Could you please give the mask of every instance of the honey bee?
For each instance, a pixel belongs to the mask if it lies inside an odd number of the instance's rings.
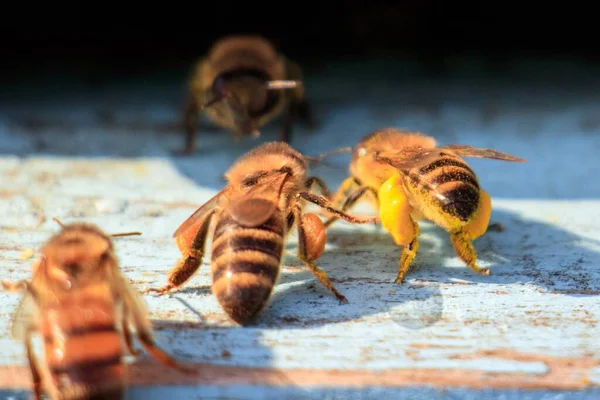
[[[190,94],[185,110],[184,123],[186,134],[186,144],[183,152],[189,154],[194,151],[195,145],[196,129],[202,112],[216,125],[234,132],[235,139],[249,136],[256,138],[260,136],[260,128],[280,115],[284,114],[283,127],[280,140],[289,143],[292,126],[297,117],[310,122],[312,118],[304,93],[303,73],[297,64],[276,50],[272,43],[260,36],[242,35],[224,37],[213,44],[207,55],[196,64],[189,82]]]
[[[94,225],[83,223],[64,224],[56,219],[63,229],[48,240],[41,250],[43,256],[34,263],[32,279],[15,282],[1,281],[5,290],[25,293],[13,317],[12,330],[13,338],[24,341],[33,383],[33,391],[36,399],[40,399],[43,392],[52,399],[122,399],[126,392],[126,377],[124,360],[125,350],[124,343],[130,355],[137,356],[142,353],[133,346],[132,335],[136,336],[151,355],[164,364],[187,373],[193,370],[180,365],[155,344],[151,325],[144,302],[120,271],[111,238]],[[39,362],[33,350],[33,339],[36,332],[40,334],[43,344],[44,362]],[[110,235],[115,236],[140,235],[139,231]]]
[[[285,142],[271,142],[257,147],[240,158],[227,172],[228,185],[194,212],[173,234],[183,258],[170,272],[165,286],[159,289],[149,288],[148,292],[166,293],[181,286],[195,273],[202,263],[207,235],[212,234],[211,261],[212,291],[222,307],[233,321],[241,325],[249,324],[264,308],[278,279],[285,242],[293,226],[296,225],[299,243],[297,256],[326,288],[343,304],[348,301],[333,285],[325,272],[313,262],[320,257],[324,250],[326,238],[323,222],[316,214],[302,212],[306,202],[314,204],[347,221],[354,223],[376,222],[376,218],[352,216],[332,208],[327,198],[330,194],[324,182],[318,178],[307,176],[307,160]],[[312,192],[313,184],[319,186],[324,196]]]
[[[417,253],[419,230],[418,220],[428,219],[448,232],[455,252],[474,272],[489,276],[491,270],[477,266],[477,254],[472,242],[486,232],[491,217],[491,198],[481,186],[473,170],[461,157],[477,157],[524,163],[527,160],[487,148],[479,148],[466,145],[451,145],[436,147],[435,139],[418,132],[408,132],[392,128],[385,128],[364,137],[361,142],[352,149],[352,159],[349,167],[350,175],[340,186],[332,200],[334,205],[344,202],[340,209],[345,212],[365,196],[378,209],[383,228],[390,233],[397,245],[403,247],[395,283],[402,283]],[[337,216],[331,216],[324,224],[328,227],[336,220]]]

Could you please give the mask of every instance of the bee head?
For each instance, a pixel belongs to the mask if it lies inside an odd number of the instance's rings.
[[[75,285],[82,285],[88,282],[99,273],[103,273],[103,269],[112,256],[113,247],[110,238],[92,225],[74,224],[66,227],[58,234],[51,238],[42,251],[44,256],[43,263],[48,277],[68,290]]]

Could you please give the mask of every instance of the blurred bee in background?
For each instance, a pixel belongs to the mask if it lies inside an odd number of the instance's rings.
[[[202,263],[207,235],[212,234],[211,266],[212,282],[212,291],[222,307],[233,321],[241,325],[249,324],[265,306],[278,279],[285,242],[295,223],[297,229],[299,245],[297,256],[326,288],[330,290],[342,304],[348,301],[331,283],[326,273],[313,262],[323,254],[326,242],[325,228],[322,220],[314,213],[302,213],[305,202],[312,203],[345,220],[354,223],[376,222],[376,218],[361,218],[348,215],[332,208],[327,198],[311,191],[313,184],[319,185],[325,196],[330,196],[329,190],[319,178],[307,176],[307,159],[284,142],[271,142],[257,147],[240,158],[227,172],[228,185],[193,213],[174,233],[177,245],[184,258],[170,271],[165,287],[158,289],[148,289],[148,292],[166,293],[181,286],[195,273]]]
[[[155,344],[151,325],[144,302],[120,271],[111,238],[92,224],[76,223],[65,226],[56,219],[63,229],[51,238],[42,249],[42,257],[34,264],[32,279],[15,282],[2,281],[3,289],[14,292],[25,292],[13,318],[12,329],[13,338],[24,341],[33,383],[33,391],[36,399],[40,399],[43,392],[53,399],[122,399],[126,392],[126,373],[123,358],[125,354],[123,342],[131,355],[137,356],[141,353],[132,345],[132,334],[136,336],[151,355],[164,364],[184,372],[192,372],[175,361]],[[36,331],[40,334],[43,344],[43,362],[39,362],[33,350],[33,336]],[[133,232],[110,235],[117,236],[138,235],[142,233]]]
[[[198,62],[189,81],[190,95],[185,112],[184,123],[186,134],[185,154],[194,153],[197,126],[202,112],[218,126],[234,132],[235,139],[250,136],[255,138],[260,136],[260,128],[283,113],[283,127],[280,140],[289,142],[293,124],[297,118],[310,122],[312,118],[304,93],[303,74],[297,64],[278,52],[269,41],[259,36],[226,36],[216,42],[205,57]]]
[[[368,135],[352,149],[352,157],[349,169],[351,176],[341,184],[332,201],[335,207],[341,204],[341,210],[345,211],[353,206],[365,195],[378,210],[382,225],[392,236],[396,244],[404,247],[401,254],[396,283],[402,283],[419,248],[419,226],[416,220],[427,219],[449,232],[452,244],[458,256],[474,271],[483,275],[489,275],[491,270],[477,266],[477,254],[472,242],[486,232],[491,217],[491,199],[487,192],[483,190],[473,170],[461,157],[475,157],[525,163],[524,159],[486,148],[480,148],[464,145],[452,145],[437,147],[435,139],[417,132],[408,132],[391,128],[385,128]],[[329,227],[338,217],[332,216],[324,223]]]

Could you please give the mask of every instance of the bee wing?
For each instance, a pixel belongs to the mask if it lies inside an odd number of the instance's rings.
[[[188,234],[189,231],[197,231],[202,224],[207,216],[211,214],[217,207],[221,206],[222,201],[225,196],[232,189],[228,187],[219,192],[201,206],[187,219],[180,225],[173,235],[176,238]]]
[[[435,160],[444,151],[440,148],[407,147],[402,149],[403,150],[388,152],[377,152],[374,157],[377,161],[384,162],[400,170],[405,171],[424,166]]]
[[[38,329],[39,308],[38,303],[40,296],[33,288],[45,287],[45,275],[40,273],[41,266],[46,262],[46,258],[44,257],[34,263],[33,270],[33,277],[28,283],[27,287],[24,291],[23,295],[13,315],[11,325],[11,338],[19,340],[24,340],[28,331]]]
[[[526,162],[525,159],[501,152],[488,148],[480,148],[467,145],[448,145],[439,148],[442,150],[449,150],[453,153],[459,156],[466,157],[488,158],[506,161],[517,162]]]
[[[406,171],[412,168],[417,168],[425,166],[434,161],[440,156],[445,153],[463,157],[472,157],[496,159],[500,160],[516,162],[526,162],[524,159],[488,148],[482,148],[466,145],[447,145],[440,147],[432,148],[410,147],[394,152],[380,152],[375,155],[375,159],[387,163],[392,166],[401,170]]]
[[[116,287],[118,294],[124,301],[127,311],[125,317],[129,326],[133,327],[138,334],[145,332],[151,334],[153,330],[151,322],[148,316],[149,314],[148,308],[145,301],[142,296],[122,273],[117,264],[115,264],[112,269],[112,273],[114,279],[113,283]]]
[[[249,227],[257,226],[267,221],[276,210],[283,185],[288,175],[286,172],[278,172],[273,177],[265,179],[255,185],[249,191],[239,193],[231,202],[229,206],[228,211],[234,220],[240,224]]]
[[[28,330],[37,328],[37,315],[38,309],[34,296],[27,290],[20,301],[12,318],[11,335],[13,339],[24,340]]]

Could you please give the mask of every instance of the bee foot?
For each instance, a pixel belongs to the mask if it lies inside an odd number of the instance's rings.
[[[347,304],[348,302],[347,298],[343,296],[339,296],[341,297],[338,297],[339,303],[340,305]]]
[[[12,282],[12,281],[3,280],[1,283],[2,287],[7,291],[16,293],[21,291],[22,290],[27,287],[26,283],[23,281]]]
[[[493,223],[488,226],[488,231],[504,232],[504,227],[502,224],[498,223]]]
[[[132,348],[130,353],[132,354],[130,355],[136,358],[142,355],[142,351],[141,350]]]
[[[150,288],[144,291],[145,294],[154,293],[159,296],[165,294],[171,290],[172,288],[173,290],[173,286],[169,285],[159,289],[155,288]]]

